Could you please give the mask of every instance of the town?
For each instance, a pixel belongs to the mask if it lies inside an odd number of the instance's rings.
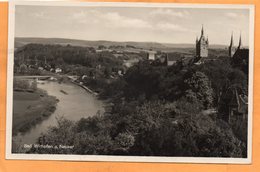
[[[73,127],[79,127],[77,131],[89,132],[95,129],[88,127],[92,125],[96,128],[94,132],[95,138],[90,133],[93,142],[97,142],[97,138],[106,144],[106,148],[92,151],[87,151],[86,154],[106,154],[135,155],[140,154],[147,155],[206,156],[220,156],[245,157],[247,148],[248,83],[249,47],[243,47],[241,35],[237,46],[233,40],[233,32],[231,35],[230,44],[223,48],[210,48],[210,39],[206,35],[202,26],[200,35],[196,39],[193,47],[181,48],[156,47],[156,44],[149,46],[115,43],[109,45],[101,44],[92,47],[67,44],[52,44],[30,43],[16,47],[14,59],[14,87],[15,95],[34,93],[47,82],[55,82],[61,84],[70,82],[80,87],[98,99],[106,102],[106,107],[104,111],[104,116],[99,113],[93,117],[83,118]],[[33,125],[45,119],[41,117],[29,124],[25,121],[23,126],[14,126],[15,130],[14,134],[29,131],[29,125]],[[188,144],[186,140],[167,140],[175,134],[184,134],[194,141]],[[60,98],[56,101],[52,100],[46,105],[50,110],[46,116],[50,116],[56,110],[52,105],[59,104]],[[216,139],[214,135],[219,138],[213,143],[223,145],[215,150],[212,150],[210,141]],[[65,96],[71,96],[70,92],[64,87],[58,91]],[[160,137],[162,143],[155,143],[162,131],[166,132],[164,140]],[[182,151],[191,144],[198,145],[188,152]],[[85,152],[78,147],[74,145],[73,153]],[[47,134],[40,144],[50,144]],[[28,152],[43,152],[47,150],[33,148]],[[48,97],[47,93],[39,92],[40,97]],[[180,150],[172,149],[170,145],[175,145]],[[14,118],[15,123],[21,123],[18,118]],[[189,132],[196,132],[194,136],[190,136]],[[158,149],[159,144],[166,149]],[[153,137],[154,140],[142,139]],[[180,127],[185,125],[187,129]]]

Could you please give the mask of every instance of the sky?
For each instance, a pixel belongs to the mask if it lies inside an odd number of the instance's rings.
[[[237,45],[240,33],[241,32],[243,45],[248,47],[249,39],[249,9],[211,9],[164,7],[157,8],[153,7],[84,7],[80,6],[76,7],[68,6],[27,6],[17,5],[15,15],[15,37],[33,37],[56,38],[65,38],[85,40],[131,41],[144,42],[175,43],[195,43],[196,36],[200,36],[202,24],[204,28],[204,34],[209,38],[209,44],[216,44],[229,45],[231,34],[233,32],[235,45]]]

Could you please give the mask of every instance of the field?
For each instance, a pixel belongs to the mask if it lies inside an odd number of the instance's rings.
[[[34,92],[22,92],[14,91],[14,97],[13,120],[13,135],[15,135],[19,132],[23,132],[27,131],[33,126],[40,122],[49,116],[55,111],[56,107],[56,98],[52,96],[48,96],[46,93],[41,90],[38,90]]]

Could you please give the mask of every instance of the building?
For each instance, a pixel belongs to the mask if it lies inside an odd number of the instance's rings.
[[[201,34],[201,35],[199,39],[198,38],[197,36],[196,41],[196,57],[208,57],[208,49],[209,45],[208,38],[207,39],[204,35],[204,30],[202,25]]]
[[[220,99],[221,100],[219,104],[219,111],[221,115],[221,118],[229,123],[233,122],[232,121],[232,119],[238,119],[238,118],[242,119],[246,119],[248,111],[248,100],[247,95],[244,94],[236,88],[229,88],[224,95],[223,93]]]
[[[229,55],[232,59],[231,62],[233,66],[234,67],[238,68],[243,71],[244,71],[244,73],[248,74],[249,62],[249,49],[247,48],[242,47],[242,40],[241,35],[240,35],[238,47],[234,50],[232,36],[231,38],[231,42],[229,48]]]
[[[230,44],[228,49],[229,57],[231,57],[232,58],[236,51],[236,49],[233,44],[233,34],[232,32]]]
[[[44,69],[44,68],[40,66],[39,68],[38,66],[38,70],[39,70],[43,71]]]
[[[233,34],[232,32],[230,44],[228,49],[229,51],[229,57],[231,57],[232,58],[236,52],[237,51],[241,49],[243,49],[242,44],[242,42],[241,35],[240,35],[238,47],[236,48],[234,47],[233,40]]]
[[[245,49],[237,49],[235,53],[232,58],[232,66],[236,68],[238,68],[244,72],[246,74],[248,74],[249,66],[249,49],[243,48]]]
[[[156,59],[156,51],[148,51],[147,54],[148,52],[147,58],[148,60],[152,60],[152,61]]]
[[[55,73],[61,73],[62,71],[62,69],[58,68],[56,68],[55,71]]]

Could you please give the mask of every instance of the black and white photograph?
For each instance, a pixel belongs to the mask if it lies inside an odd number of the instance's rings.
[[[9,42],[7,104],[6,159],[105,161],[152,162],[234,163],[251,163],[252,150],[252,123],[254,31],[254,5],[230,5],[135,3],[94,3],[72,2],[10,2],[9,13]]]

